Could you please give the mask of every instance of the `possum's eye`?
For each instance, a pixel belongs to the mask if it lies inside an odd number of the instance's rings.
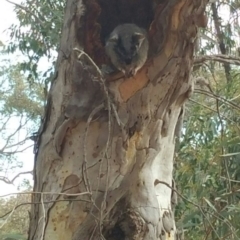
[[[135,32],[132,37],[132,40],[133,44],[139,48],[142,44],[145,38],[146,38],[144,34],[137,32]]]
[[[111,32],[110,37],[106,41],[105,47],[106,53],[110,59],[112,64],[117,69],[124,73],[125,77],[130,71],[134,76],[138,70],[143,66],[147,59],[149,45],[147,37],[147,32],[143,29],[134,24],[125,24],[119,25]]]

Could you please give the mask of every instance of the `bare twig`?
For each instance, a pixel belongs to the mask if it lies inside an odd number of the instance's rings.
[[[167,183],[168,182],[161,181],[157,179],[155,180],[155,184],[163,184],[169,188],[173,191],[177,193],[177,195],[181,197],[181,198],[187,202],[191,203],[193,205],[199,209],[202,214],[208,222],[212,229],[215,233],[219,240],[220,238],[218,234],[214,228],[212,224],[209,219],[208,219],[201,206],[191,201],[178,192],[178,191]]]
[[[235,180],[231,179],[230,180],[231,182],[240,183],[240,181]],[[224,179],[228,181],[229,181],[229,179],[225,177],[220,176],[220,178]]]
[[[192,99],[190,99],[188,100],[203,107],[213,112],[216,112],[217,114],[217,110],[214,109],[209,107],[206,105],[198,102]],[[221,117],[233,123],[233,125],[234,123],[236,127],[240,130],[239,126],[238,128],[238,123],[231,119],[226,116],[222,115],[221,116]]]
[[[28,149],[33,147],[35,145],[33,144],[31,145],[30,145],[22,149],[18,150],[14,150],[14,152],[4,152],[4,154],[10,154],[8,155],[15,153],[13,154],[17,153],[21,153]],[[18,148],[17,147],[17,149],[18,149]]]
[[[15,210],[16,210],[17,206],[17,204],[15,204],[14,208],[10,211],[8,216],[3,222],[1,226],[0,224],[0,229],[6,224],[11,217]]]
[[[46,221],[47,221],[46,216],[46,212],[43,199],[43,194],[41,194],[41,200],[40,198],[41,202],[42,210],[43,217],[42,215],[43,223],[42,232],[41,236],[41,240],[45,239],[44,238],[45,233]]]
[[[200,89],[195,89],[194,92],[197,93],[203,94],[211,97],[217,99],[222,102],[229,105],[230,106],[231,106],[236,109],[240,111],[240,107],[236,104],[218,95],[214,93],[210,92]]]
[[[33,16],[34,16],[37,21],[38,21],[40,25],[44,26],[44,22],[33,12],[28,9],[28,8],[21,5],[17,3],[13,2],[9,0],[6,0],[7,2],[16,6],[16,7],[21,9]]]
[[[2,152],[0,152],[0,154],[7,155],[9,156],[17,153],[21,153],[28,149],[33,147],[35,145],[33,144],[31,145],[30,145],[22,149],[18,150],[11,151],[7,152],[6,151]]]
[[[5,149],[7,149],[11,148],[21,145],[23,145],[28,139],[29,141],[29,137],[26,137],[26,138],[18,142],[11,145],[6,146]]]
[[[11,193],[3,195],[0,195],[0,199],[2,196],[2,198],[7,197],[13,195],[21,195],[36,194],[51,195],[56,195],[71,196],[79,196],[88,195],[92,195],[92,193],[90,192],[85,192],[72,194],[68,193],[52,192],[21,192],[19,193]]]
[[[87,123],[85,130],[84,139],[84,146],[83,157],[84,155],[82,170],[83,177],[87,192],[91,192],[91,188],[90,183],[88,176],[87,165],[87,149],[86,145],[88,132],[91,121],[95,114],[104,108],[104,106],[105,105],[101,104],[99,106],[94,109],[93,110],[90,114],[88,118]]]
[[[33,174],[33,171],[25,171],[27,172],[22,172],[18,173],[15,177],[14,176],[12,180],[10,180],[6,177],[2,176],[0,176],[0,181],[2,181],[8,184],[13,184],[13,183],[16,179],[17,178],[21,175],[28,174]]]
[[[195,57],[194,62],[195,65],[203,63],[207,61],[216,61],[222,63],[227,63],[235,65],[240,65],[240,57],[233,56],[220,54],[215,54],[213,55],[206,55]]]
[[[11,141],[13,136],[15,136],[16,133],[23,127],[27,124],[28,120],[28,119],[23,123],[22,124],[23,116],[21,116],[19,125],[15,131],[7,137],[6,141],[4,145],[0,150],[0,154],[1,152],[3,153],[5,149],[19,145],[17,144],[19,143],[15,144],[14,144],[10,146],[8,146],[9,142]],[[24,142],[20,141],[21,144],[24,144],[22,143]]]
[[[104,194],[103,199],[101,205],[100,218],[99,223],[96,223],[96,226],[95,231],[98,225],[99,227],[100,236],[103,238],[102,233],[103,212],[105,207],[106,207],[106,201],[109,185],[109,162],[108,151],[110,142],[111,128],[111,115],[112,109],[116,119],[116,120],[120,127],[121,127],[121,122],[118,116],[116,109],[114,105],[111,101],[110,99],[108,90],[105,83],[105,80],[101,71],[97,65],[95,63],[90,56],[83,51],[76,48],[73,49],[78,52],[79,52],[78,59],[79,60],[83,55],[86,56],[91,63],[95,68],[97,71],[99,75],[99,83],[102,85],[104,93],[105,93],[107,101],[108,117],[108,137],[104,154],[105,158],[106,156],[107,164],[106,185]],[[89,181],[87,177],[87,169],[86,164],[87,166],[86,149],[86,142],[89,125],[92,119],[92,118],[96,113],[96,111],[100,111],[104,106],[102,103],[102,107],[100,104],[100,109],[94,109],[90,115],[88,119],[86,128],[85,132],[84,149],[84,161],[83,168],[85,165],[85,171],[86,177],[84,174],[84,170],[83,172],[83,176],[85,183],[86,187],[88,185],[87,191],[90,191],[90,185]],[[99,170],[99,174],[98,179],[100,179],[101,168],[102,166],[102,161],[100,164]],[[92,213],[93,208],[92,206],[90,213]],[[98,185],[97,190],[98,192],[99,186],[99,182]],[[94,202],[93,206],[94,204],[95,206],[95,200]],[[93,80],[94,82],[94,77]]]
[[[10,116],[9,116],[4,123],[3,123],[1,128],[0,131],[1,132],[5,129],[6,125],[10,119],[12,117]],[[1,121],[2,123],[2,118]]]
[[[25,202],[20,204],[19,204],[13,209],[15,210],[22,206],[30,205],[43,204],[41,203],[43,202]],[[57,200],[45,201],[43,203],[45,204],[60,202],[65,202],[70,200],[68,199],[61,199]],[[80,202],[78,201],[84,202],[91,203],[90,201],[82,199],[72,199],[69,201],[74,202],[74,201],[77,202],[77,201]],[[11,211],[6,212],[4,215],[0,216],[0,219],[5,217],[10,214],[13,210],[9,210]]]

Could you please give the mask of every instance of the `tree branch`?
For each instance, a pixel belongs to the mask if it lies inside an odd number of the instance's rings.
[[[4,218],[10,214],[14,209],[14,211],[20,207],[22,206],[29,205],[41,204],[43,203],[41,202],[23,202],[25,203],[21,203],[17,205],[12,209],[4,214],[0,216],[0,219]],[[42,202],[45,204],[51,203],[62,202],[69,202],[69,199],[57,199],[59,200],[46,201]],[[71,199],[71,203],[72,202],[76,201],[75,202],[79,201],[84,202],[91,203],[90,201],[83,199]]]
[[[2,181],[8,184],[13,184],[13,183],[16,179],[17,178],[21,175],[26,174],[33,174],[33,171],[25,171],[27,172],[22,172],[18,173],[15,177],[14,176],[12,180],[11,180],[4,176],[0,176],[0,181]]]
[[[68,196],[72,196],[76,197],[86,195],[92,195],[92,193],[91,192],[87,192],[73,193],[69,193],[53,192],[43,192],[33,191],[29,191],[27,192],[19,192],[9,193],[4,195],[0,195],[0,198],[2,198],[14,195],[21,195],[34,194],[38,194],[55,195]]]
[[[224,42],[224,34],[221,25],[221,18],[219,17],[218,10],[216,3],[212,3],[211,6],[213,21],[215,28],[218,42],[219,46],[219,47],[221,54],[225,55],[228,54],[227,48]],[[224,64],[223,62],[223,66],[225,70],[225,74],[226,76],[227,82],[230,82],[231,80],[231,76],[230,71],[231,73],[231,68],[229,64],[230,63],[225,62]]]
[[[203,94],[207,96],[211,97],[215,99],[217,99],[222,102],[234,108],[239,111],[240,111],[240,107],[236,104],[231,101],[228,100],[220,96],[215,94],[216,93],[206,91],[202,89],[196,89],[195,88],[194,93],[198,93]]]
[[[0,152],[4,152],[5,149],[11,140],[12,138],[22,127],[23,126],[22,123],[23,116],[21,116],[20,123],[17,129],[11,134],[7,137],[5,144],[0,150]]]
[[[203,107],[209,110],[217,113],[217,110],[214,109],[209,107],[206,105],[198,102],[193,99],[190,99],[188,100]],[[240,128],[238,127],[238,123],[233,120],[230,118],[228,118],[228,117],[221,114],[220,116],[225,119],[228,120],[234,124],[239,130],[240,132]]]
[[[194,59],[194,65],[203,63],[207,61],[216,61],[222,63],[227,63],[236,65],[240,65],[240,57],[238,57],[227,55],[217,54],[213,54],[215,55],[207,55],[199,56]]]
[[[6,0],[7,2],[14,5],[18,8],[22,9],[23,10],[27,13],[28,13],[34,17],[35,17],[35,18],[39,23],[41,26],[44,26],[44,22],[34,13],[28,9],[28,8],[21,5],[13,2],[9,0]]]
[[[26,141],[30,139],[29,137],[25,137],[24,139],[18,142],[11,145],[6,146],[5,149],[7,149],[19,146],[25,144]]]

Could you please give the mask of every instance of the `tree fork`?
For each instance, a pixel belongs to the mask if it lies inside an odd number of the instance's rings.
[[[207,1],[179,0],[166,1],[102,0],[68,0],[66,8],[59,53],[56,68],[57,74],[51,88],[44,122],[41,128],[36,145],[34,191],[43,193],[33,193],[29,239],[109,239],[173,239],[175,235],[174,208],[176,204],[176,195],[172,192],[176,187],[172,176],[175,140],[174,131],[182,107],[192,90],[190,75],[193,62],[193,52],[197,29],[196,19],[203,14]],[[114,27],[124,22],[133,22],[149,31],[150,50],[147,63],[134,77],[125,79],[118,73],[103,77],[100,69],[102,64],[110,64],[104,51],[104,40]]]

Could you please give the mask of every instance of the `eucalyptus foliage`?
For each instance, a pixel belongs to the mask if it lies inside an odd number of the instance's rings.
[[[176,209],[176,219],[180,228],[184,228],[186,238],[195,240],[206,239],[240,239],[239,227],[240,217],[239,211],[240,207],[239,203],[240,165],[240,90],[239,67],[225,63],[224,64],[212,61],[203,64],[198,70],[193,72],[193,79],[199,76],[205,77],[206,85],[202,86],[196,85],[194,93],[186,107],[186,112],[183,130],[183,134],[179,148],[176,154],[176,180],[179,190],[188,201],[179,199],[181,200]],[[230,1],[230,7],[222,1],[217,1],[210,5],[208,9],[209,23],[207,28],[201,31],[201,48],[197,55],[224,54],[235,57],[239,56],[238,48],[239,46],[239,23],[237,17],[239,13],[240,2],[236,1]],[[218,16],[214,16],[213,11],[216,6]],[[225,54],[222,49],[226,50]]]
[[[12,24],[9,30],[9,35],[11,40],[7,47],[7,50],[12,53],[19,51],[26,57],[26,60],[20,62],[21,69],[28,73],[28,79],[31,81],[39,81],[39,77],[43,77],[45,81],[45,87],[48,88],[49,81],[50,81],[54,71],[54,66],[56,58],[56,53],[59,49],[59,45],[65,4],[65,1],[43,0],[28,0],[18,4],[14,4],[17,18],[19,22],[18,24]],[[41,75],[39,71],[39,62],[42,60],[50,62],[50,66]]]

